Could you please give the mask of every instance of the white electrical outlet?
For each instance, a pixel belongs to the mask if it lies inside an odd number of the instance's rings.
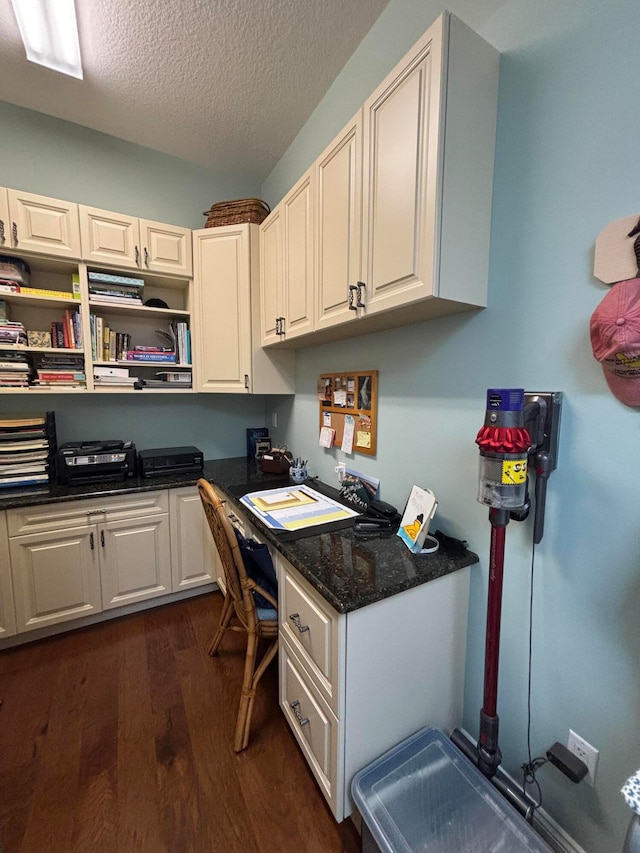
[[[599,754],[599,751],[591,745],[576,733],[570,729],[567,744],[567,748],[583,762],[588,767],[588,773],[584,780],[587,784],[593,787],[594,785]]]
[[[344,476],[346,467],[346,463],[342,462],[338,462],[334,469],[338,479],[339,483],[342,483]]]

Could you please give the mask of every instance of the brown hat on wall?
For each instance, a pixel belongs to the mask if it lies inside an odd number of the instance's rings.
[[[640,406],[640,277],[616,283],[591,315],[590,331],[593,354],[602,365],[605,377],[611,391],[619,400],[629,406]]]

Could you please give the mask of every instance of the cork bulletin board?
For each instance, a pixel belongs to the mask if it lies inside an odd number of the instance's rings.
[[[377,441],[377,412],[378,370],[331,373],[321,373],[318,379],[319,423],[320,445],[324,447],[338,446],[348,453],[355,452],[375,456]]]

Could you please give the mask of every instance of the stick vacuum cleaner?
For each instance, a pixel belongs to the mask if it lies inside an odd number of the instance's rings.
[[[485,653],[483,704],[481,709],[478,742],[474,743],[458,728],[451,733],[451,740],[481,771],[519,812],[528,820],[532,819],[536,804],[500,769],[501,755],[498,743],[499,718],[497,712],[497,695],[502,595],[506,528],[511,518],[520,521],[527,517],[529,510],[527,470],[530,455],[536,464],[536,511],[534,525],[534,543],[541,541],[543,529],[546,482],[550,473],[556,466],[561,397],[559,392],[525,395],[524,389],[488,389],[485,421],[476,438],[480,451],[480,471],[478,501],[488,507],[491,532]]]

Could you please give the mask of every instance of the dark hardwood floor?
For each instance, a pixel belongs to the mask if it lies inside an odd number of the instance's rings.
[[[243,663],[243,636],[227,633],[219,656],[211,659],[206,652],[220,611],[222,595],[214,593],[8,650],[0,653],[0,853],[210,853],[312,853],[355,852],[359,839],[350,821],[337,826],[278,707],[277,660],[270,666],[260,685],[254,709],[250,747],[239,756],[232,750]]]

